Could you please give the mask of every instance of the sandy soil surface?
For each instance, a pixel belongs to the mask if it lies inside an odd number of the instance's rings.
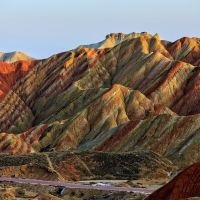
[[[122,187],[131,187],[142,188],[151,189],[155,189],[155,190],[161,187],[170,181],[168,180],[170,179],[162,179],[154,180],[144,179],[141,179],[137,180],[83,180],[78,182],[84,184],[88,184],[92,185],[100,183],[104,184],[108,184],[113,186]]]
[[[50,199],[55,200],[59,199],[70,200],[85,200],[83,199],[100,200],[107,199],[126,200],[130,199],[135,200],[142,200],[144,199],[149,195],[130,192],[118,191],[104,191],[100,190],[82,189],[77,189],[67,188],[62,196],[58,197],[56,197],[56,191],[55,187],[42,185],[24,184],[20,183],[6,182],[0,182],[0,200],[3,196],[4,200],[5,198],[6,189],[10,191],[6,193],[10,193],[11,189],[13,191],[11,196],[6,199],[14,199],[18,200],[21,199],[48,200]],[[131,181],[116,181],[110,180],[109,184],[116,186],[122,187],[126,186],[127,187],[131,187],[132,184],[140,185]],[[97,180],[93,182],[89,181],[87,184],[91,184],[98,183],[101,181]],[[102,181],[100,182],[108,183],[109,181]],[[137,180],[141,183],[143,181]],[[83,185],[84,184],[86,184],[84,181]],[[141,187],[143,187],[142,184]],[[4,188],[4,193],[3,191]]]

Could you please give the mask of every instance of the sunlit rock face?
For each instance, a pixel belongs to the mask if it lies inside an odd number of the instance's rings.
[[[199,50],[200,42],[199,38],[182,38],[174,42],[165,41],[160,39],[158,34],[151,36],[148,32],[130,34],[114,33],[107,35],[105,41],[100,45],[84,47],[54,55],[47,59],[32,61],[20,61],[10,64],[0,62],[0,111],[1,115],[0,124],[0,153],[16,154],[45,151],[49,150],[60,151],[72,149],[119,152],[150,150],[160,154],[183,167],[200,160],[199,149],[199,126],[200,114],[199,69],[200,63]],[[105,45],[107,41],[114,41],[111,46]]]
[[[142,36],[150,36],[151,38],[151,35],[146,32],[138,33],[134,32],[129,34],[119,33],[111,33],[107,35],[106,36],[104,40],[100,42],[92,44],[86,45],[81,45],[78,47],[93,48],[97,48],[102,49],[107,48],[111,48],[127,39],[136,38]]]

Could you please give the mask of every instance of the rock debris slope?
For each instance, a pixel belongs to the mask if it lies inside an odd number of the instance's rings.
[[[25,155],[18,155],[14,156],[0,155],[0,176],[9,177],[27,178],[45,180],[52,180],[61,181],[65,180],[96,179],[137,179],[145,176],[147,178],[167,178],[170,171],[175,171],[176,167],[170,162],[166,159],[150,151],[142,152],[138,152],[120,153],[118,154],[101,152],[81,151],[71,151],[69,152],[64,152],[36,153]]]
[[[18,154],[50,150],[61,151],[73,149],[118,152],[149,150],[156,152],[180,166],[185,167],[200,160],[199,149],[200,94],[199,90],[200,42],[199,38],[191,38],[185,37],[173,42],[161,40],[158,34],[152,36],[147,33],[138,34],[134,33],[126,35],[121,34],[110,34],[104,42],[92,46],[84,47],[54,55],[47,59],[35,61],[21,61],[11,64],[1,63],[0,74],[1,85],[0,108],[1,115],[0,124],[0,152],[8,154]]]

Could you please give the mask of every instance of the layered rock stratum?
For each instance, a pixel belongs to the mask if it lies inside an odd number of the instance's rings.
[[[145,199],[148,200],[162,199],[169,200],[176,200],[195,199],[200,199],[197,197],[200,197],[200,163],[196,163],[186,169],[177,176],[167,184],[161,188],[156,191],[148,197]]]
[[[57,152],[70,150],[99,151],[114,153],[119,153],[151,151],[162,156],[181,168],[183,168],[200,161],[199,145],[200,141],[199,127],[200,121],[200,91],[199,87],[200,67],[200,39],[185,37],[173,42],[161,40],[158,34],[152,36],[147,32],[126,34],[118,33],[109,34],[103,42],[86,46],[81,46],[73,50],[56,54],[47,59],[30,61],[18,61],[11,64],[2,62],[0,64],[0,153],[11,155],[49,151]]]

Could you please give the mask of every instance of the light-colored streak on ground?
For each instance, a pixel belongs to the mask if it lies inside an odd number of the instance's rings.
[[[154,192],[156,190],[152,189],[136,188],[121,187],[107,186],[94,186],[78,184],[68,183],[64,182],[48,181],[40,180],[30,179],[26,179],[10,178],[2,177],[1,176],[0,181],[8,181],[22,183],[39,184],[43,185],[60,186],[64,186],[67,188],[74,188],[91,189],[102,190],[119,191],[123,191],[132,192],[143,193],[150,194]]]
[[[125,183],[129,180],[81,180],[83,181],[79,181],[77,182],[84,183],[88,183],[92,182],[99,183],[97,182],[106,183]]]

